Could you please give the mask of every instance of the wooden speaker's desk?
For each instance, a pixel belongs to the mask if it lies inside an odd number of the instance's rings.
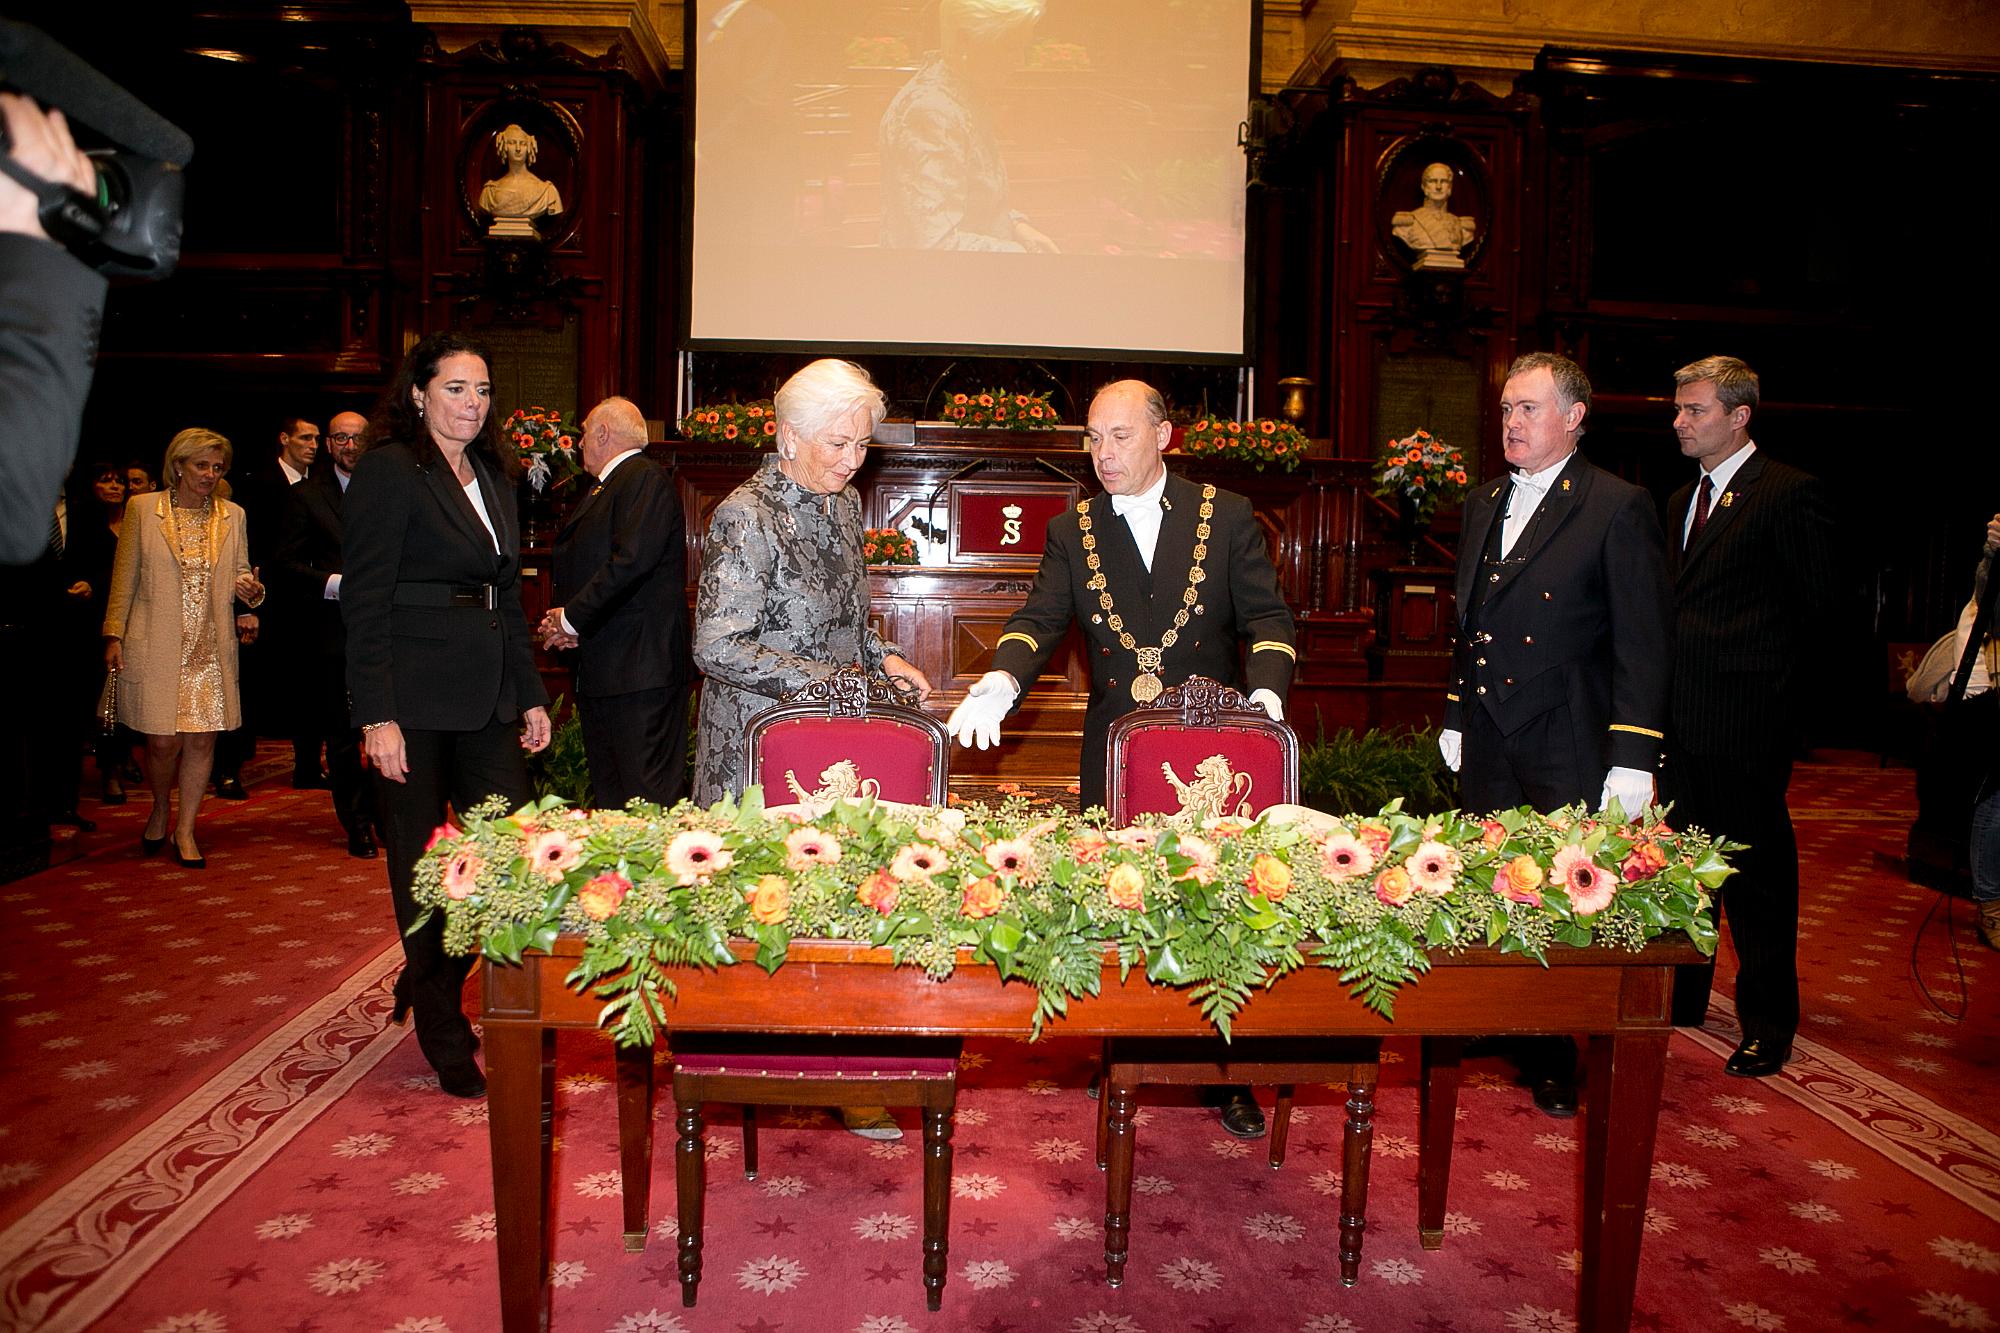
[[[1578,1320],[1580,1330],[1625,1330],[1631,1315],[1670,1024],[1672,968],[1702,959],[1690,943],[1675,935],[1634,954],[1600,948],[1551,950],[1550,967],[1485,949],[1435,958],[1431,972],[1399,991],[1393,1025],[1349,998],[1332,969],[1306,965],[1261,991],[1233,1025],[1240,1036],[1469,1036],[1544,1033],[1587,1033]],[[944,983],[891,964],[887,952],[847,943],[798,941],[775,975],[745,961],[721,971],[685,973],[668,1019],[676,1030],[1025,1037],[1037,997],[1028,984],[999,982],[993,968],[963,963]],[[484,1032],[503,1320],[507,1333],[547,1329],[550,1315],[550,1160],[556,1028],[595,1029],[600,1002],[563,984],[582,949],[579,941],[563,938],[549,955],[531,954],[521,966],[483,964]],[[1099,997],[1077,1002],[1046,1032],[1071,1036],[1197,1036],[1213,1033],[1183,990],[1150,985],[1138,971],[1122,984],[1108,959]],[[1427,1045],[1419,1219],[1427,1246],[1435,1247],[1441,1226],[1457,1085],[1454,1042]],[[650,1172],[650,1120],[629,1114],[651,1097],[652,1052],[620,1050],[621,1160],[635,1186]],[[641,1185],[626,1198],[626,1232],[635,1244],[646,1230],[647,1190]]]

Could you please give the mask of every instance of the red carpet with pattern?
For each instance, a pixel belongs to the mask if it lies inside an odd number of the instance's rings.
[[[86,858],[0,889],[17,927],[0,982],[6,1065],[0,1096],[0,1329],[473,1333],[499,1326],[484,1105],[439,1094],[407,1032],[386,1025],[397,958],[380,864],[347,859],[323,796],[266,785],[245,805],[209,807],[206,873],[137,858],[138,799],[87,841]],[[1095,1047],[1079,1041],[970,1044],[958,1115],[949,1276],[941,1313],[924,1312],[919,1265],[920,1171],[915,1143],[865,1144],[813,1110],[766,1120],[761,1179],[744,1182],[733,1116],[713,1117],[705,1278],[698,1307],[683,1309],[674,1272],[671,1163],[663,1142],[654,1176],[654,1238],[629,1256],[620,1241],[610,1059],[600,1039],[566,1035],[558,1064],[554,1326],[559,1330],[892,1333],[922,1330],[1248,1333],[1252,1330],[1554,1333],[1573,1328],[1579,1123],[1544,1119],[1496,1065],[1475,1061],[1461,1102],[1447,1243],[1429,1254],[1415,1240],[1414,1043],[1391,1041],[1378,1106],[1368,1235],[1357,1287],[1340,1288],[1333,1259],[1339,1111],[1332,1091],[1305,1090],[1287,1164],[1277,1173],[1185,1097],[1164,1090],[1141,1120],[1129,1278],[1117,1291],[1102,1285],[1102,1178],[1091,1163],[1094,1105],[1081,1094]],[[1771,1081],[1730,1080],[1719,1069],[1734,1040],[1723,986],[1707,1030],[1672,1041],[1635,1325],[1652,1330],[1990,1329],[2000,1322],[2000,1134],[1995,1134],[1996,969],[1967,922],[1874,861],[1900,846],[1913,803],[1908,772],[1831,765],[1801,768],[1794,788],[1807,881],[1802,950],[1807,1021],[1794,1063]]]

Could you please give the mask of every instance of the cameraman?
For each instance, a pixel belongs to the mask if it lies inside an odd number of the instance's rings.
[[[49,549],[56,496],[76,451],[84,402],[90,387],[107,281],[48,238],[40,222],[36,196],[10,177],[0,173],[0,416],[9,422],[5,444],[0,444],[0,561],[17,565],[38,559]],[[93,196],[97,189],[95,169],[74,143],[61,111],[42,111],[32,98],[0,91],[0,116],[4,116],[7,157],[28,173]]]

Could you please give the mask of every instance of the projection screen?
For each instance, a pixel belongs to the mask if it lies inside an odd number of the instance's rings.
[[[690,347],[1025,353],[1228,361],[1246,358],[1245,159],[1236,137],[1255,81],[1255,0],[931,0],[900,4],[813,0],[689,0],[691,114],[686,331]]]

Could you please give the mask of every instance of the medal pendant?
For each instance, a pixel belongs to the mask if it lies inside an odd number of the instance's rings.
[[[1141,704],[1149,704],[1162,693],[1162,683],[1158,677],[1150,673],[1146,673],[1135,676],[1130,687],[1130,692],[1135,701]]]

